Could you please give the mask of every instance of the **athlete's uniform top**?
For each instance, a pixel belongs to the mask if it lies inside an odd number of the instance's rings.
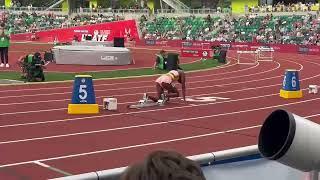
[[[170,84],[174,81],[179,79],[179,75],[178,71],[174,70],[171,70],[169,73],[162,75],[158,78],[156,79],[156,83],[158,83],[161,87],[163,82],[164,83]]]

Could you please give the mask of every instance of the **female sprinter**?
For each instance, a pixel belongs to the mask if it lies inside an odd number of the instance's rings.
[[[172,84],[175,82],[177,82],[181,84],[182,86],[182,96],[185,102],[185,94],[186,90],[185,81],[185,73],[181,70],[171,70],[169,73],[161,75],[160,77],[156,79],[155,83],[156,87],[157,97],[148,96],[146,97],[150,99],[155,102],[156,102],[160,99],[164,100],[165,102],[169,100],[169,98],[178,97],[179,97],[179,92],[175,86]],[[167,94],[164,93],[165,90],[167,91]],[[164,97],[162,97],[163,95],[164,94]]]

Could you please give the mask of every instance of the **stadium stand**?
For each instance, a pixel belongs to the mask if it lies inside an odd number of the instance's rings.
[[[142,35],[146,39],[187,40],[211,41],[234,42],[249,42],[272,43],[310,45],[320,45],[319,28],[319,20],[317,14],[307,14],[307,12],[319,10],[319,4],[314,4],[310,3],[306,4],[299,3],[286,6],[280,3],[274,6],[266,6],[249,7],[249,11],[255,13],[239,16],[230,16],[229,13],[219,14],[212,14],[205,17],[197,16],[193,15],[181,17],[171,17],[162,15],[176,13],[172,10],[168,11],[161,10],[157,16],[149,16],[147,10],[145,11],[138,6],[135,6],[135,12],[137,10],[143,14],[139,20],[139,25]],[[9,31],[14,34],[28,32],[33,32],[57,28],[78,26],[123,20],[124,16],[118,15],[125,12],[120,10],[99,8],[98,13],[93,13],[87,9],[83,8],[81,13],[75,14],[71,16],[52,12],[42,13],[37,11],[27,10],[31,8],[34,10],[38,9],[31,6],[27,7],[25,12],[20,10],[25,8],[20,6],[15,2],[16,8],[20,8],[19,11],[3,11],[1,18],[1,22],[5,22]],[[303,15],[282,15],[278,16],[270,14],[264,15],[256,13],[273,12],[296,12],[298,11],[308,11]],[[191,11],[187,13],[194,13],[199,14],[209,12],[207,11]],[[228,12],[226,8],[222,11]]]
[[[209,14],[206,18],[193,16],[185,17],[157,17],[151,20],[146,20],[145,16],[140,19],[140,27],[145,39],[153,38],[156,39],[169,39],[209,41],[236,42],[250,42],[271,43],[292,44],[315,45],[320,45],[319,39],[320,41],[319,31],[320,29],[318,16],[314,14],[283,16],[273,16],[272,14],[264,16],[260,16],[256,14],[246,15],[238,17],[224,16],[226,17],[210,17]]]
[[[67,16],[69,15],[64,15],[52,13],[42,13],[30,12],[14,13],[4,12],[1,17],[1,23],[5,23],[9,32],[14,34],[18,33],[33,32],[51,29],[67,27],[78,26],[108,22],[116,21],[119,20],[123,20],[124,18],[118,15],[104,15],[100,14],[94,15],[79,14],[72,17]]]
[[[280,2],[273,6],[272,5],[268,5],[254,6],[248,8],[249,12],[253,13],[266,12],[296,12],[303,11],[301,12],[314,11],[318,11],[319,9],[319,3],[312,3],[310,2],[305,4],[300,2],[287,5],[285,5],[285,4]]]

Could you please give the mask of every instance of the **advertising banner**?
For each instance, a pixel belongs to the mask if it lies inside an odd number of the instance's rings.
[[[202,50],[204,50],[209,51],[208,47],[211,46],[216,46],[218,45],[224,48],[226,48],[232,50],[255,50],[262,46],[266,46],[271,47],[276,51],[274,52],[287,53],[302,53],[312,55],[320,55],[320,46],[301,45],[287,44],[271,44],[249,43],[245,43],[235,42],[231,43],[227,42],[217,42],[195,41],[172,40],[163,41],[165,40],[155,40],[157,41],[152,43],[152,44],[158,46],[164,46],[165,43],[166,45],[167,46],[172,47],[176,47],[181,48],[181,56],[184,57],[202,57]],[[140,45],[145,45],[142,43],[140,43]],[[150,45],[150,43],[148,44],[144,44],[146,45]]]
[[[56,41],[61,42],[71,42],[75,37],[79,40],[107,41],[113,41],[113,37],[121,37],[134,39],[139,41],[138,31],[136,25],[135,20],[128,20],[126,21],[121,21],[104,23],[84,26],[79,26],[68,28],[56,29],[45,31],[37,32],[35,33],[36,41],[45,42],[52,42]],[[32,33],[25,33],[21,34],[16,34],[12,35],[11,39],[15,41],[30,41],[31,39]]]
[[[212,58],[213,56],[213,51],[211,50],[194,49],[193,49],[181,49],[181,57],[193,57],[208,58]]]

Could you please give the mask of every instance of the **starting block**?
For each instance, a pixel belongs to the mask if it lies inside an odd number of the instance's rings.
[[[309,85],[309,89],[308,87],[309,91],[309,94],[314,93],[312,94],[317,94],[318,92],[318,86],[316,85]]]
[[[139,109],[148,107],[159,106],[164,106],[167,102],[166,100],[162,100],[166,97],[163,95],[161,95],[161,98],[163,99],[160,99],[156,102],[151,101],[153,100],[148,99],[146,93],[142,96],[144,97],[140,100],[139,100],[138,104],[130,105],[127,107],[130,109]]]
[[[103,109],[113,111],[117,110],[117,99],[115,98],[103,98]]]

